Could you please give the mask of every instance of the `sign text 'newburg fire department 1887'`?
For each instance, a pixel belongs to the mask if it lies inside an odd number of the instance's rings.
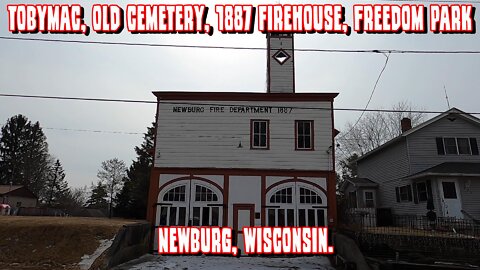
[[[225,112],[234,113],[256,113],[260,114],[267,113],[265,114],[272,113],[288,114],[293,111],[293,107],[283,107],[261,106],[202,106],[174,106],[172,111],[176,113],[203,113],[207,112],[214,113],[227,113]]]

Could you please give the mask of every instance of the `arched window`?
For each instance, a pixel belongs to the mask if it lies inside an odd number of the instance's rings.
[[[322,200],[320,196],[315,192],[311,190],[306,188],[300,187],[300,203],[305,204],[322,204]]]
[[[270,199],[270,203],[292,203],[292,187],[287,187],[289,188],[285,188],[278,191],[273,194]]]
[[[202,202],[209,201],[218,201],[218,198],[216,194],[210,189],[206,187],[200,185],[196,185],[195,197],[195,201],[204,201]]]
[[[172,201],[170,202],[177,201],[185,201],[185,185],[181,185],[183,186],[178,186],[169,190],[169,191],[165,193],[163,197],[163,201]]]

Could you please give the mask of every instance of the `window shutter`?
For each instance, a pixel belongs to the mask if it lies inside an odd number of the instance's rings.
[[[412,192],[411,185],[407,185],[408,193],[408,201],[412,201]]]
[[[476,138],[470,138],[470,144],[472,152],[472,155],[479,155],[479,151]]]
[[[399,187],[397,187],[395,188],[396,194],[396,201],[399,202],[400,202],[400,194]]]
[[[437,153],[440,155],[445,155],[444,145],[443,142],[443,138],[439,137],[437,137],[436,140],[437,149]]]
[[[427,180],[426,183],[427,192],[428,200],[434,199],[433,198],[431,183],[431,180]]]
[[[415,204],[418,204],[419,200],[418,199],[417,188],[417,184],[415,183],[412,184],[413,192],[413,199]]]

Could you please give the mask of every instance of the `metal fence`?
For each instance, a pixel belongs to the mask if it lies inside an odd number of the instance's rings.
[[[465,219],[438,217],[431,220],[425,216],[401,215],[396,215],[380,216],[370,213],[352,213],[347,215],[343,225],[352,230],[380,234],[419,236],[444,237],[451,238],[473,238],[480,239],[480,225],[477,221]]]

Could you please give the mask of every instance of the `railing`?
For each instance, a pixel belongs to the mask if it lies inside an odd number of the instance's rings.
[[[414,236],[427,236],[436,237],[459,238],[475,238],[480,239],[480,225],[472,220],[454,218],[440,217],[431,220],[425,216],[397,215],[380,216],[367,212],[347,213],[343,226],[355,231],[360,231],[378,234],[407,235]]]

